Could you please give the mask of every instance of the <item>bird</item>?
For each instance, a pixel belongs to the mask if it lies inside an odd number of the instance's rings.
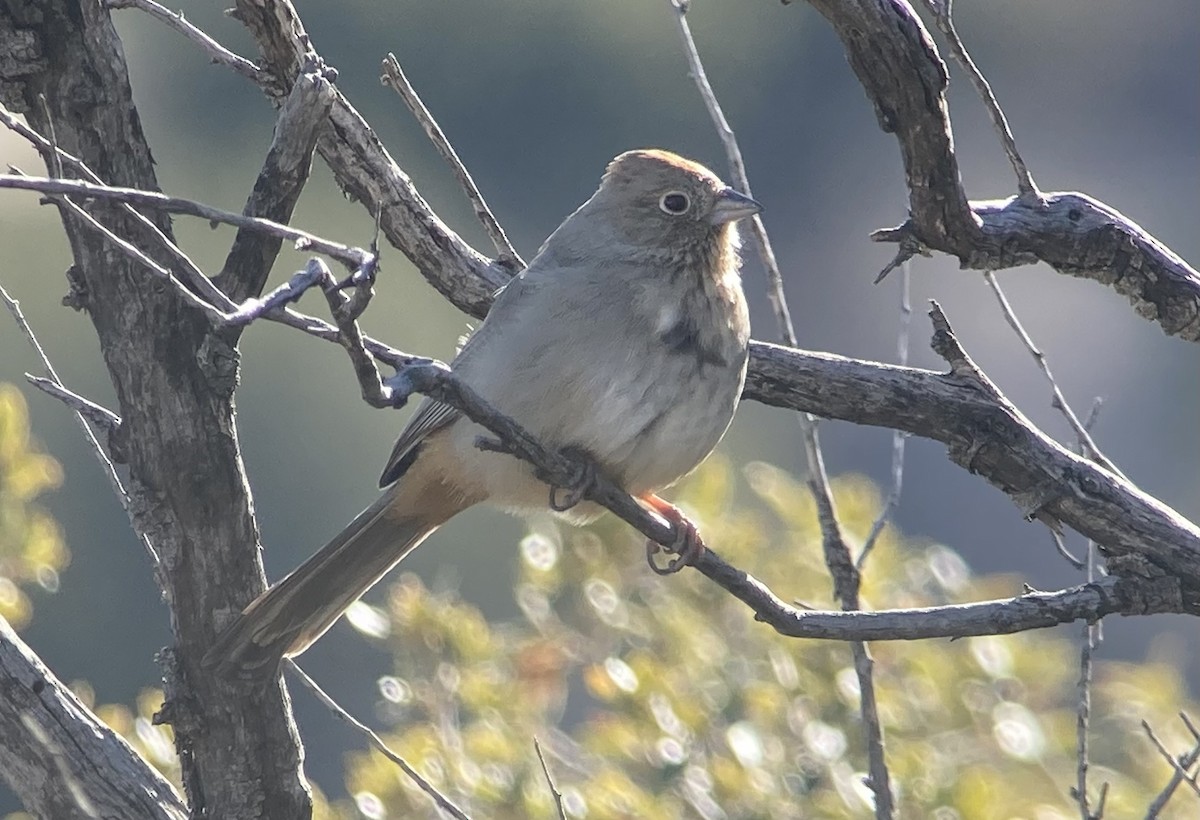
[[[623,152],[608,164],[597,190],[547,238],[529,264],[499,291],[489,313],[449,365],[453,374],[548,447],[585,455],[589,464],[697,544],[701,542],[682,512],[656,494],[695,469],[714,450],[732,421],[745,380],[750,335],[749,314],[741,282],[738,221],[761,212],[761,204],[729,186],[705,166],[659,148]],[[317,553],[249,604],[218,636],[201,663],[224,675],[250,679],[276,672],[282,659],[302,653],[335,623],[345,610],[445,521],[483,502],[517,514],[546,509],[551,496],[531,465],[511,455],[478,447],[485,430],[448,405],[426,398],[421,402],[397,440],[380,478],[381,495]],[[585,523],[604,511],[586,500],[561,513],[575,523]]]

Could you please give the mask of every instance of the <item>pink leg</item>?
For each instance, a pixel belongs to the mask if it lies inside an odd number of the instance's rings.
[[[686,566],[693,564],[705,549],[705,545],[695,526],[677,507],[654,494],[647,494],[639,499],[655,513],[671,525],[675,532],[674,542],[669,546],[664,546],[652,540],[647,540],[647,560],[652,570],[661,575],[673,574]],[[660,552],[665,552],[675,555],[665,566],[658,566],[654,557]]]

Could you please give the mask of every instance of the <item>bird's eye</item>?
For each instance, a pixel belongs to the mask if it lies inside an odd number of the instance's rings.
[[[679,215],[685,213],[691,205],[690,198],[683,192],[674,191],[664,194],[661,198],[659,204],[661,210],[670,215]]]

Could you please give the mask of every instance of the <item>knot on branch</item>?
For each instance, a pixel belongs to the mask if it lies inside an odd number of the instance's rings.
[[[1116,598],[1118,611],[1123,615],[1144,615],[1160,613],[1178,613],[1186,610],[1182,586],[1179,579],[1167,575],[1159,569],[1157,577],[1120,577],[1111,588],[1111,594]],[[1109,566],[1112,571],[1116,562],[1110,559]]]

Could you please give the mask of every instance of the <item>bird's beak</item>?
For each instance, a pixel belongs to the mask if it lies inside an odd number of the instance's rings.
[[[738,192],[727,186],[719,195],[710,216],[710,222],[715,226],[721,225],[755,215],[763,210],[762,205],[755,200]]]

